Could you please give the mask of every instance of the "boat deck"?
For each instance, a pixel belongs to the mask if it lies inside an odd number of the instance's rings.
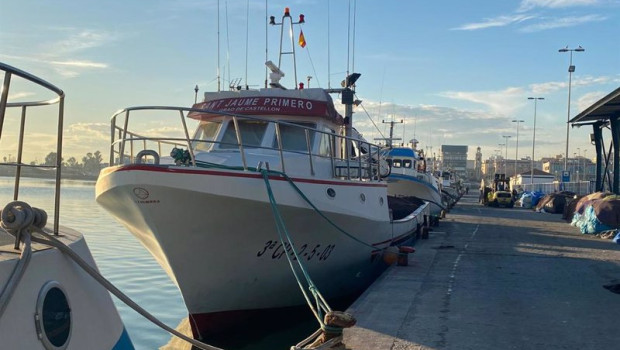
[[[15,250],[14,247],[15,237],[7,233],[4,229],[0,228],[0,261],[16,259],[20,256],[22,250]],[[55,237],[67,245],[79,239],[82,235],[76,231],[70,229],[60,228],[61,234]],[[31,245],[33,253],[34,252],[52,248],[49,246],[33,242]],[[23,247],[23,242],[21,246]]]
[[[561,220],[561,215],[540,213],[520,208],[511,209],[483,207],[477,203],[477,194],[462,197],[459,203],[431,233],[428,240],[417,241],[415,254],[409,256],[409,266],[392,266],[348,309],[358,320],[357,326],[345,330],[344,343],[350,350],[427,349],[597,349],[616,348],[618,343],[617,319],[620,314],[620,297],[603,286],[620,285],[620,245],[591,235],[583,235],[574,227]]]

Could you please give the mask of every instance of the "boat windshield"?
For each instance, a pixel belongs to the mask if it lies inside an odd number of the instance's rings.
[[[262,140],[268,125],[268,122],[257,120],[239,120],[238,123],[243,147],[257,148],[261,146]],[[228,124],[221,141],[220,146],[219,144],[220,149],[237,149],[238,147],[235,125],[231,120]]]
[[[279,127],[282,140],[282,147],[284,150],[295,151],[307,151],[307,148],[305,132],[306,129],[295,126],[297,125],[313,129],[317,128],[314,123],[296,122],[290,122],[290,124],[280,124]],[[313,144],[315,132],[309,129],[310,146]],[[272,147],[278,149],[278,142],[276,137],[274,136]]]
[[[197,151],[208,151],[210,148],[213,142],[221,124],[220,122],[202,122],[196,131],[192,144],[193,149]]]

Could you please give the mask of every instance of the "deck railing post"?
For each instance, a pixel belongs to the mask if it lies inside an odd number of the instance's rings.
[[[309,157],[310,171],[312,176],[314,176],[315,175],[313,167],[312,153],[310,139],[309,135],[309,131],[306,127],[304,130],[305,132],[306,144]]]
[[[284,174],[285,172],[285,166],[283,153],[282,142],[281,133],[278,122],[276,122],[275,125],[275,130],[278,147],[281,165],[281,170]]]
[[[243,146],[242,142],[241,133],[239,128],[239,124],[237,118],[238,117],[233,116],[233,123],[235,127],[235,131],[241,158],[242,160],[243,167],[247,172],[247,165]]]

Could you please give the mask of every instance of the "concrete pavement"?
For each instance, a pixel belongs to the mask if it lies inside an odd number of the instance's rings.
[[[562,221],[560,215],[533,212],[527,209],[482,207],[477,202],[477,195],[473,194],[463,198],[430,234],[430,239],[417,242],[415,254],[410,256],[409,266],[392,266],[348,309],[359,320],[356,326],[344,331],[344,344],[351,350],[470,349],[620,349],[620,295],[605,289],[603,285],[620,284],[620,245],[594,237],[580,234],[577,229]]]

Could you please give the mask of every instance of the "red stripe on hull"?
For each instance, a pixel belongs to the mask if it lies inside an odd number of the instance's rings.
[[[248,173],[216,171],[210,170],[173,168],[166,166],[135,164],[125,165],[119,167],[109,168],[102,170],[101,175],[109,174],[114,172],[127,171],[144,171],[153,172],[176,173],[207,175],[231,177],[253,178],[262,179],[262,175],[257,173]],[[375,183],[353,182],[318,180],[302,178],[290,178],[295,182],[321,184],[326,184],[342,186],[376,187],[387,187],[387,183]],[[268,179],[278,181],[286,181],[286,179],[279,176],[270,176]]]

